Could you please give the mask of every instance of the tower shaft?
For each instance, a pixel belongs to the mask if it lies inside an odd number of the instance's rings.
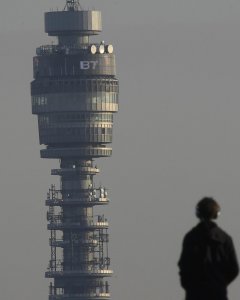
[[[49,300],[101,300],[110,299],[109,284],[107,280],[112,274],[108,252],[108,223],[104,215],[94,215],[94,207],[108,204],[107,189],[102,186],[95,187],[94,176],[100,172],[93,162],[97,158],[111,156],[112,150],[111,146],[112,138],[113,115],[118,109],[118,82],[116,78],[115,59],[112,45],[106,45],[102,42],[98,44],[90,44],[90,36],[98,34],[101,30],[101,13],[97,11],[82,11],[77,0],[66,0],[66,10],[62,11],[49,12],[45,14],[45,30],[49,35],[58,37],[58,43],[54,45],[47,45],[37,48],[37,54],[34,58],[34,80],[31,84],[32,106],[32,112],[38,116],[39,138],[40,143],[46,146],[41,152],[41,158],[60,159],[60,169],[53,169],[51,173],[60,177],[60,184],[59,189],[52,185],[47,195],[46,204],[49,208],[47,215],[50,238],[51,256],[45,277],[51,279],[49,290]]]

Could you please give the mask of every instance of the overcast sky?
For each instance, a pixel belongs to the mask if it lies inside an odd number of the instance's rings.
[[[197,201],[206,195],[215,197],[223,207],[219,224],[233,236],[239,257],[240,253],[240,98],[240,2],[236,0],[164,0],[156,1],[83,0],[84,8],[97,8],[102,10],[104,30],[99,39],[113,44],[117,55],[118,77],[120,81],[120,112],[115,116],[113,151],[112,158],[97,160],[102,173],[95,179],[110,189],[111,205],[100,210],[110,219],[111,249],[112,266],[115,272],[111,290],[113,300],[137,299],[142,300],[176,300],[183,299],[184,294],[179,285],[177,263],[181,249],[181,243],[184,233],[195,225],[194,208]],[[50,176],[50,169],[57,166],[59,162],[40,159],[36,118],[31,115],[30,84],[32,77],[32,60],[36,47],[53,41],[44,34],[43,23],[43,13],[51,8],[63,8],[64,0],[13,0],[2,2],[0,8],[0,190],[0,298],[6,300],[42,300],[48,297],[48,280],[43,278],[50,256],[44,200],[50,184],[58,182],[58,178]],[[230,300],[239,300],[239,278],[230,288]]]

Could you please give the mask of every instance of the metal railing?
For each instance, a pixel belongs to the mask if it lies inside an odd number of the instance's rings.
[[[89,46],[87,45],[81,45],[81,47],[77,46],[69,46],[51,45],[42,45],[36,49],[36,54],[40,56],[46,55],[57,54],[69,54],[78,53],[82,50],[85,50],[89,48]]]
[[[50,270],[45,273],[45,277],[47,278],[64,277],[74,277],[82,276],[101,277],[111,277],[113,273],[113,271],[108,269],[92,269],[94,268],[87,270],[76,270],[52,271]]]
[[[99,188],[95,188],[89,187],[89,188],[86,192],[86,193],[81,196],[77,196],[73,194],[70,192],[69,193],[66,191],[58,190],[55,189],[55,186],[51,186],[47,195],[46,205],[55,204],[61,204],[65,201],[66,203],[71,201],[72,202],[86,202],[86,203],[90,202],[101,203],[105,203],[109,202],[107,190],[106,188],[100,186]]]
[[[98,258],[94,258],[93,260],[84,262],[69,261],[65,261],[60,259],[54,260],[50,260],[49,263],[48,267],[48,271],[52,271],[56,272],[61,271],[68,271],[66,272],[73,271],[91,271],[108,270],[110,265],[110,258],[108,257],[104,257],[100,259]]]

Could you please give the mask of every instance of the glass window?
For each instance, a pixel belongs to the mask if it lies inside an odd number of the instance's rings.
[[[106,103],[109,103],[110,101],[110,93],[106,92]]]

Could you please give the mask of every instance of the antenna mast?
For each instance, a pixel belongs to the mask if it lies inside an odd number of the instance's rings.
[[[66,0],[66,4],[64,8],[64,10],[73,11],[78,11],[80,7],[81,10],[81,6],[79,0]]]

